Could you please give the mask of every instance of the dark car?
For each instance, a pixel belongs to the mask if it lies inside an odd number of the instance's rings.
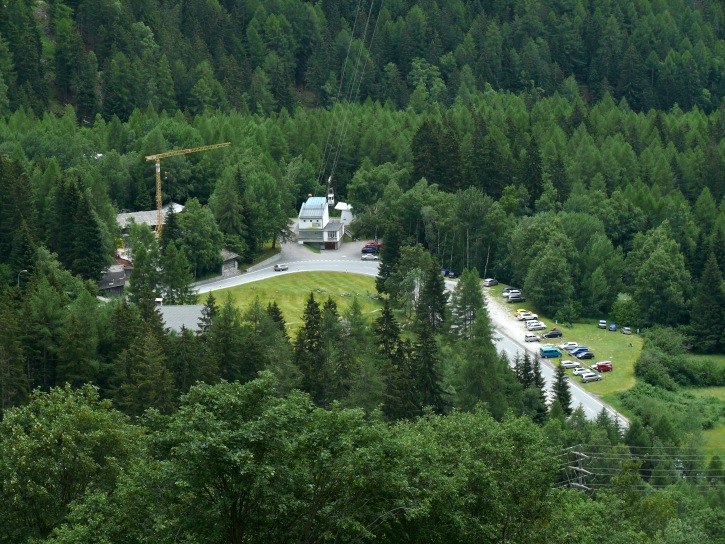
[[[362,252],[363,254],[367,253],[372,254],[377,254],[378,250],[377,246],[366,246],[362,248]]]
[[[542,335],[543,338],[548,338],[546,339],[555,338],[559,338],[563,337],[563,332],[557,329],[553,329],[553,330],[547,332]]]
[[[595,356],[592,352],[586,351],[578,353],[575,355],[578,359],[582,360],[589,359],[593,359]]]
[[[441,274],[445,277],[451,278],[455,278],[459,277],[459,274],[452,270],[448,269],[443,269]]]
[[[611,323],[610,325],[609,323],[609,331],[614,332],[617,330],[617,327],[615,323]]]
[[[579,346],[577,347],[567,351],[572,355],[577,355],[578,353],[585,352],[589,351],[589,348],[585,346]]]

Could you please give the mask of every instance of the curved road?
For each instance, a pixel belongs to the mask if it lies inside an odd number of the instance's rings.
[[[209,281],[195,287],[198,294],[232,287],[266,279],[279,275],[301,272],[342,272],[358,274],[374,277],[378,271],[378,261],[360,261],[360,243],[344,244],[344,250],[315,254],[304,248],[295,247],[294,244],[284,244],[280,254],[258,265],[241,275]],[[581,404],[588,419],[594,419],[604,407],[613,418],[618,418],[622,427],[628,426],[628,420],[612,408],[584,389],[576,382],[569,379],[573,407]],[[495,327],[496,336],[494,340],[499,351],[504,351],[512,362],[516,353],[522,352],[527,349],[523,344],[511,338]],[[551,391],[554,378],[554,365],[547,359],[542,359],[542,374],[545,379],[547,391]],[[272,269],[275,263],[283,263],[288,265],[288,271],[276,272]],[[451,291],[456,283],[446,280],[446,287]]]

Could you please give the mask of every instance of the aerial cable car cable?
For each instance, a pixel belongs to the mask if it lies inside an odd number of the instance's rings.
[[[341,76],[337,94],[335,98],[335,105],[333,103],[332,116],[325,146],[323,153],[323,157],[320,164],[320,168],[317,177],[321,182],[326,169],[328,158],[332,151],[332,146],[330,145],[331,135],[333,130],[335,117],[335,106],[339,104],[340,96],[345,78],[345,74],[348,60],[350,55],[350,50],[354,40],[354,36],[361,5],[363,0],[358,0],[352,32],[345,59],[343,63]]]
[[[346,134],[349,128],[349,121],[352,116],[352,108],[350,107],[352,95],[351,93],[348,98],[348,110],[344,118],[342,133],[339,140],[329,179],[331,180],[337,166]],[[357,101],[364,76],[369,55],[366,55],[362,70],[359,78],[357,78],[357,88],[354,94],[355,101]],[[382,8],[383,1],[381,1],[375,22],[371,38],[367,48],[368,53],[370,51],[374,40],[379,19]],[[366,22],[365,32],[359,53],[358,61],[365,43],[365,37],[367,33],[367,24]],[[370,11],[368,15],[368,22],[369,22],[374,0],[370,6]],[[354,86],[355,80],[353,79],[351,86],[351,91]],[[357,62],[355,73],[357,76]]]

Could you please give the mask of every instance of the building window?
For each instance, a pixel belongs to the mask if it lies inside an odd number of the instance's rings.
[[[337,232],[335,231],[329,231],[328,234],[328,239],[331,240],[336,240],[337,238]]]

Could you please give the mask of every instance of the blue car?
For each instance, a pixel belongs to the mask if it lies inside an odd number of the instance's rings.
[[[575,356],[580,353],[587,352],[589,351],[589,348],[584,346],[579,346],[569,351],[570,354]]]
[[[617,329],[617,327],[615,323],[611,323],[608,328],[609,330],[610,331],[615,332]]]

